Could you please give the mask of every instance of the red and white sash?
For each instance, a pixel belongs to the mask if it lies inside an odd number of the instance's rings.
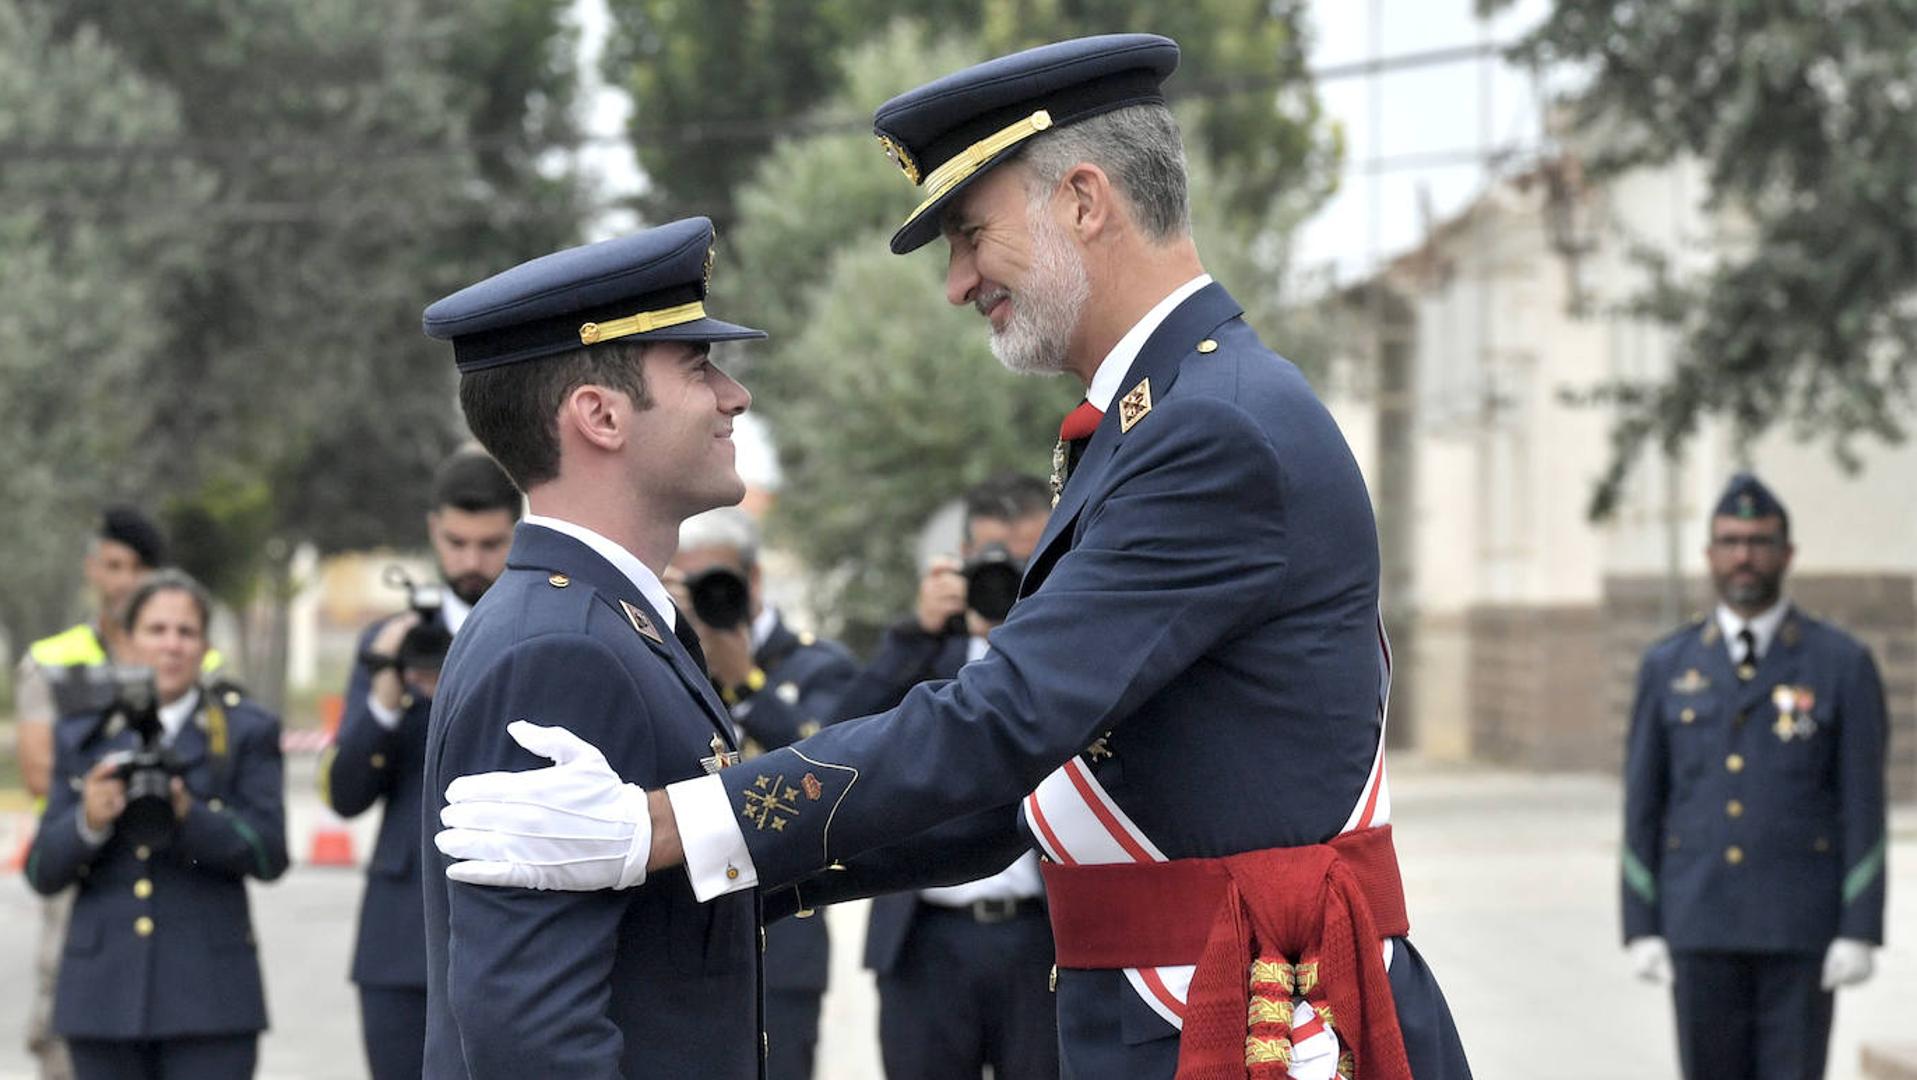
[[[1124,811],[1096,779],[1083,755],[1074,757],[1047,777],[1022,803],[1023,812],[1046,857],[1065,865],[1167,861],[1167,857]],[[1381,616],[1377,625],[1380,672],[1378,691],[1379,739],[1372,769],[1340,833],[1384,825],[1390,820],[1390,801],[1385,770],[1385,724],[1390,690],[1391,655]],[[1185,965],[1144,969],[1124,969],[1124,976],[1142,1000],[1172,1026],[1182,1030],[1186,1001],[1195,966]],[[1300,1080],[1327,1080],[1336,1075],[1337,1038],[1314,1016],[1309,1005],[1301,1002],[1294,1023],[1292,1076]],[[1384,943],[1387,969],[1391,958],[1390,942]]]

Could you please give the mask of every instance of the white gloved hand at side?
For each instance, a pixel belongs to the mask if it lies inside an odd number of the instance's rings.
[[[1821,986],[1826,991],[1833,991],[1839,987],[1859,984],[1868,979],[1874,970],[1872,947],[1870,943],[1853,939],[1838,938],[1832,942],[1827,951],[1822,970]]]
[[[1638,979],[1658,985],[1668,985],[1672,978],[1672,970],[1670,953],[1665,938],[1654,936],[1635,938],[1626,944],[1631,968]]]
[[[651,826],[646,793],[640,786],[622,782],[600,750],[562,727],[539,726],[523,720],[508,724],[507,733],[523,748],[556,764],[534,770],[492,772],[455,778],[448,786],[435,844],[442,853],[457,860],[445,870],[449,880],[478,885],[573,891],[629,888],[643,882],[651,843]]]

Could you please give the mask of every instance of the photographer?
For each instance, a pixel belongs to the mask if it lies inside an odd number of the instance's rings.
[[[429,713],[441,662],[471,608],[503,571],[522,499],[502,469],[485,453],[470,449],[450,456],[435,474],[427,530],[444,587],[416,586],[399,574],[408,596],[408,611],[375,622],[362,633],[335,740],[322,757],[318,780],[322,797],[340,816],[355,817],[384,798],[386,804],[361,906],[351,978],[359,989],[364,1048],[374,1080],[410,1080],[421,1075],[426,1017],[425,925],[419,852],[424,754]]]
[[[96,530],[87,545],[81,569],[94,606],[91,618],[31,644],[15,671],[14,688],[18,763],[23,785],[42,810],[52,775],[55,719],[74,708],[55,699],[55,688],[82,681],[60,678],[74,669],[105,665],[124,648],[124,603],[143,578],[165,562],[166,546],[160,528],[138,510],[129,506],[104,507]],[[50,1029],[53,987],[70,909],[70,897],[62,892],[42,902],[42,923],[35,963],[35,986],[28,1028],[28,1048],[38,1060],[40,1080],[70,1080],[72,1073],[65,1047]]]
[[[186,575],[171,570],[154,573],[128,598],[125,659],[152,669],[150,674],[112,667],[82,674],[105,699],[98,708],[63,716],[55,733],[55,777],[26,868],[29,884],[43,895],[78,886],[55,994],[53,1029],[65,1039],[80,1080],[189,1076],[215,1079],[251,1076],[266,1015],[244,877],[273,880],[286,869],[279,722],[248,702],[201,691],[200,682],[210,604],[204,589]]]
[[[663,579],[696,630],[710,675],[739,730],[746,759],[805,737],[836,716],[837,698],[854,671],[854,659],[841,646],[786,627],[775,608],[765,602],[757,526],[745,512],[726,506],[691,517],[681,525],[679,547]],[[827,986],[830,949],[825,920],[806,918],[779,922],[766,928],[764,972],[768,1080],[804,1080],[812,1075],[821,998]]]
[[[999,874],[962,885],[880,896],[873,901],[864,964],[876,973],[880,1004],[880,1040],[885,1071],[889,1077],[977,1079],[988,1063],[999,1080],[1056,1077],[1058,1070],[1056,1011],[1048,992],[1054,949],[1035,855],[1028,852]],[[850,718],[890,710],[919,682],[954,677],[961,666],[989,652],[988,634],[1009,612],[1023,568],[1048,521],[1051,498],[1045,481],[1012,473],[988,480],[966,492],[961,558],[935,558],[921,580],[915,613],[886,631],[871,661],[840,699],[839,717]]]

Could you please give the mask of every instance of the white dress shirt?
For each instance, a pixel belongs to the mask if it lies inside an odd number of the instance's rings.
[[[1789,604],[1787,599],[1781,597],[1771,608],[1747,620],[1722,603],[1716,608],[1716,619],[1734,663],[1744,659],[1739,655],[1738,640],[1739,633],[1748,627],[1752,632],[1755,643],[1753,662],[1766,655],[1788,612]]]
[[[696,897],[701,901],[757,886],[759,880],[744,838],[719,777],[704,776],[668,785],[666,790],[678,828],[687,873]],[[1208,274],[1200,274],[1169,293],[1125,333],[1101,362],[1087,388],[1086,399],[1102,411],[1107,410],[1125,376],[1148,339],[1179,305],[1213,280]]]

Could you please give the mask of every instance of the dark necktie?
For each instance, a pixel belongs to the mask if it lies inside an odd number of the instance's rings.
[[[708,664],[696,632],[692,627],[690,621],[683,612],[678,610],[675,605],[674,634],[692,659],[697,669],[703,674],[709,674]]]
[[[1748,679],[1754,676],[1757,662],[1756,639],[1753,631],[1747,627],[1739,631],[1737,638],[1740,648],[1740,656],[1738,662],[1740,678]]]

